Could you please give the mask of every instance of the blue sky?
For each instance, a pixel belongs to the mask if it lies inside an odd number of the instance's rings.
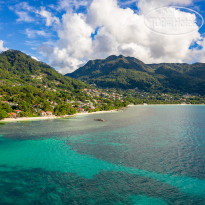
[[[15,0],[8,1],[1,1],[0,6],[0,10],[1,14],[0,19],[0,39],[4,41],[4,46],[10,49],[13,49],[20,50],[29,54],[39,56],[37,49],[38,45],[40,45],[46,41],[52,40],[57,40],[57,37],[55,31],[54,32],[52,28],[47,28],[45,25],[45,20],[40,18],[36,18],[35,14],[31,12],[28,12],[30,17],[34,19],[34,21],[18,21],[19,17],[19,15],[14,11],[21,10],[17,8],[17,6],[21,1],[16,0]],[[29,1],[24,1],[29,4],[28,5],[38,9],[42,6],[44,7],[48,7],[53,3],[57,4],[57,2],[49,0],[43,1],[39,1],[31,0]],[[35,30],[41,30],[45,31],[48,35],[49,36],[35,36],[31,38],[29,38],[26,34],[26,29]]]
[[[70,72],[76,69],[90,59],[103,58],[113,54],[131,55],[140,59],[147,63],[170,62],[189,62],[204,61],[205,48],[205,25],[196,33],[189,35],[177,37],[160,36],[144,29],[141,24],[142,15],[147,7],[146,5],[151,5],[155,8],[172,5],[177,5],[192,9],[198,12],[205,18],[205,2],[198,0],[194,1],[188,0],[167,0],[167,3],[161,0],[123,0],[117,2],[117,0],[90,0],[86,1],[80,0],[45,0],[47,1],[31,0],[27,1],[13,0],[8,1],[4,0],[0,0],[0,41],[3,41],[3,47],[6,48],[20,50],[26,53],[50,64],[63,73]],[[174,53],[178,51],[178,56]],[[175,44],[179,44],[177,48]]]

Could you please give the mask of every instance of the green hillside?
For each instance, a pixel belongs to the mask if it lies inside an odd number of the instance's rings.
[[[31,85],[36,87],[47,86],[50,88],[67,89],[72,90],[85,88],[85,84],[80,81],[66,77],[59,73],[54,69],[48,65],[42,62],[37,61],[22,52],[13,50],[9,50],[0,54],[0,77],[1,83],[7,84],[12,83],[10,84],[23,85]]]
[[[80,68],[74,72],[65,76],[67,76],[82,80],[84,82],[91,84],[96,84],[98,87],[107,88],[134,89],[135,88],[149,92],[157,91],[158,92],[172,92],[195,93],[205,95],[205,64],[200,63],[192,64],[193,65],[185,64],[145,64],[141,61],[135,58],[131,57],[125,57],[121,55],[119,56],[111,56],[103,60],[98,60],[90,61],[84,66]]]
[[[55,115],[60,116],[73,114],[77,112],[89,112],[114,109],[126,106],[128,102],[123,101],[118,94],[114,94],[110,95],[96,88],[92,89],[81,81],[68,77],[64,76],[48,65],[44,63],[35,60],[29,56],[19,51],[10,50],[0,54],[0,119],[8,117],[21,117],[28,116],[26,117]]]
[[[42,111],[49,111],[56,115],[61,115],[72,114],[76,112],[71,105],[67,103],[67,100],[71,100],[75,99],[77,100],[86,99],[87,95],[80,91],[86,87],[86,85],[80,81],[66,77],[59,73],[54,69],[46,64],[33,59],[29,56],[19,51],[10,50],[0,54],[0,119],[8,116],[8,113],[12,113],[16,110],[22,110],[18,115],[22,117],[25,116],[39,116]]]

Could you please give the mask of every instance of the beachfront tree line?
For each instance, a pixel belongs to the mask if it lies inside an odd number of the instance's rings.
[[[63,90],[57,91],[49,90],[45,88],[39,88],[31,86],[1,86],[0,91],[0,119],[8,117],[8,113],[16,112],[14,111],[18,110],[22,111],[18,113],[18,117],[36,117],[41,115],[41,111],[51,111],[54,115],[58,116],[67,115],[72,115],[78,112],[79,102],[85,103],[88,102],[92,102],[95,108],[91,109],[86,105],[83,107],[84,111],[94,112],[97,111],[117,109],[123,107],[127,106],[130,102],[114,99],[106,99],[100,96],[90,96],[81,90],[76,90],[72,92],[67,91]]]
[[[72,115],[79,111],[79,102],[84,103],[83,110],[90,112],[117,109],[124,107],[130,104],[165,104],[178,104],[182,103],[191,104],[204,104],[205,100],[205,96],[189,96],[181,94],[165,94],[155,93],[137,92],[134,90],[125,91],[121,90],[107,90],[107,98],[100,95],[96,96],[89,95],[82,90],[76,90],[72,92],[67,91],[63,90],[49,90],[45,88],[41,87],[39,88],[31,86],[1,86],[0,91],[0,119],[7,118],[9,113],[16,112],[14,111],[18,110],[22,111],[18,113],[18,117],[36,117],[41,115],[41,111],[51,111],[54,115],[58,116],[67,115]],[[117,93],[121,95],[123,99],[114,99],[111,97],[113,93]],[[95,109],[90,109],[86,104],[86,102],[92,102]]]

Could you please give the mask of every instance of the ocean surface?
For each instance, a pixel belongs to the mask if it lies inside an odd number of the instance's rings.
[[[88,205],[92,204],[107,205],[136,205],[164,205],[168,204],[185,205],[205,205],[205,106],[165,106],[134,106],[119,112],[78,116],[65,119],[0,124],[0,205],[22,205],[26,204],[59,205],[63,204],[70,205]],[[95,118],[104,118],[105,122],[94,121]]]

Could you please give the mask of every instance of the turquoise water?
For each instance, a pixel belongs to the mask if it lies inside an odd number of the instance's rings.
[[[137,106],[129,108],[122,112],[89,115],[57,120],[0,124],[0,204],[117,204],[150,204],[154,205],[175,204],[205,204],[205,106]],[[104,118],[106,122],[98,122],[93,120],[97,118]]]

